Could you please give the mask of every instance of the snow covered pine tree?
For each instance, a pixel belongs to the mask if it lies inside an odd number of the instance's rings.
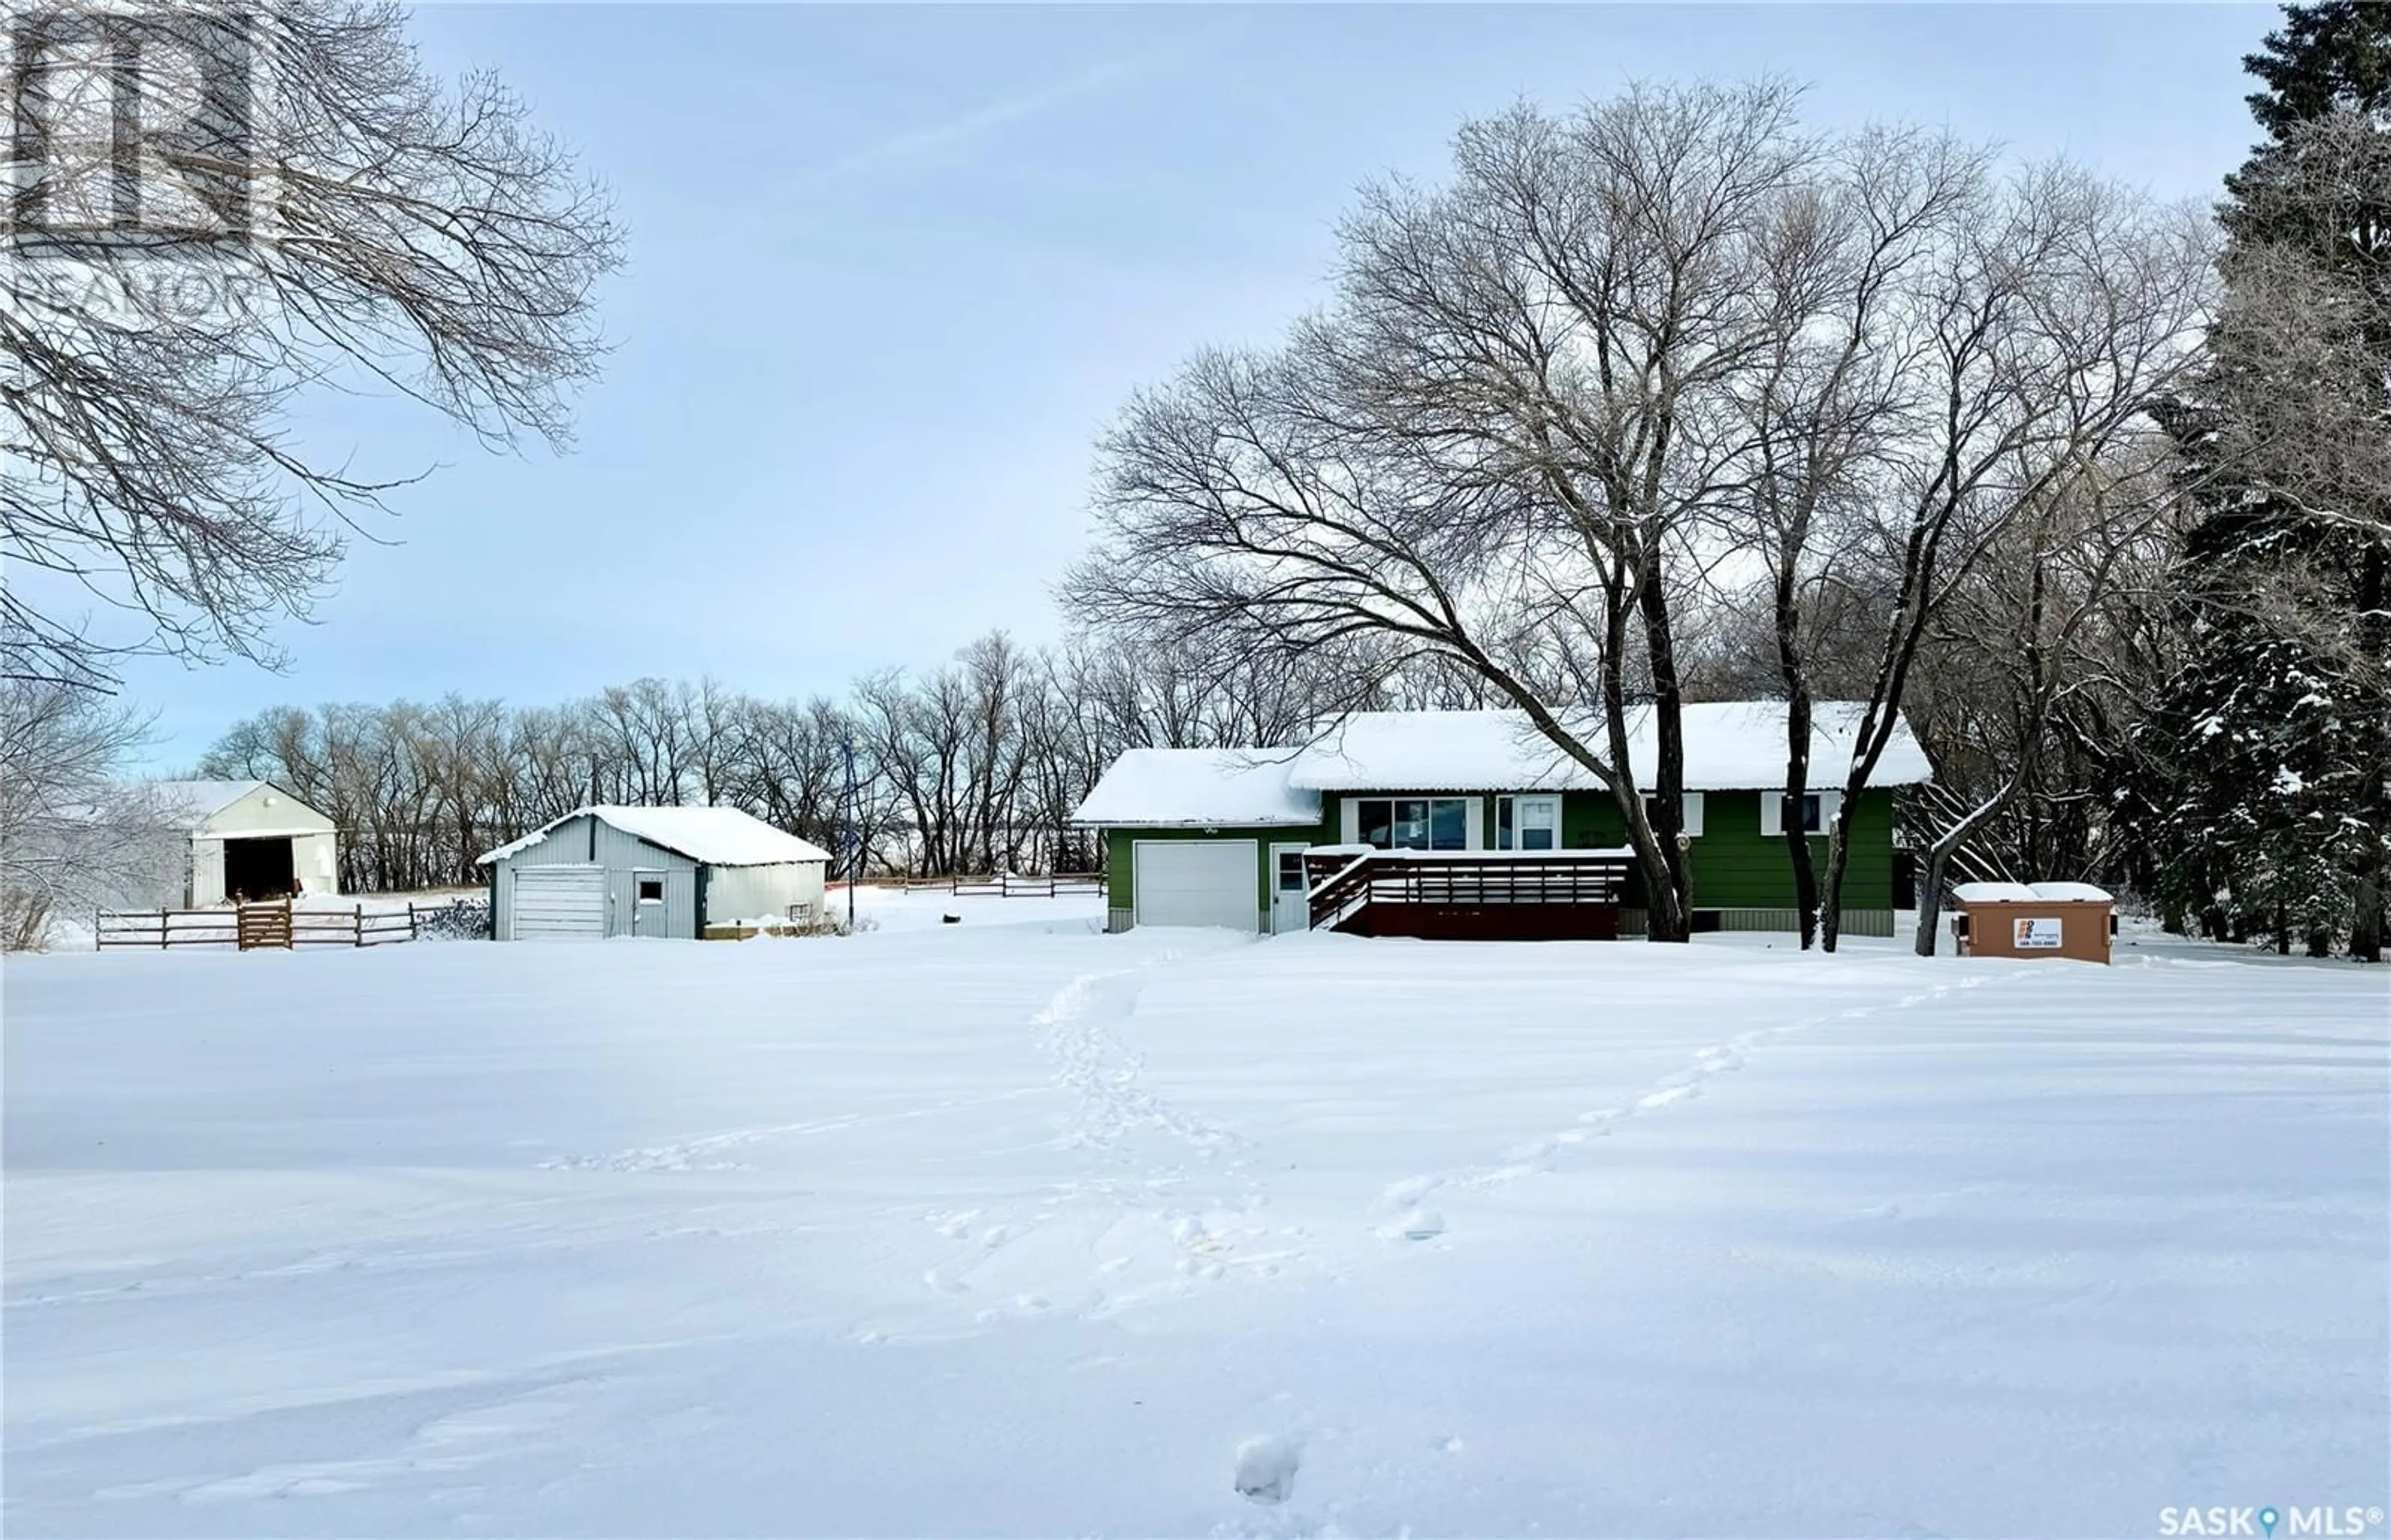
[[[2155,795],[2152,828],[2162,899],[2215,935],[2271,934],[2281,951],[2296,940],[2321,956],[2346,934],[2352,956],[2381,960],[2385,876],[2391,867],[2391,670],[2385,574],[2391,571],[2391,147],[2378,124],[2391,106],[2391,10],[2337,0],[2286,9],[2287,25],[2245,63],[2267,85],[2249,99],[2269,138],[2227,184],[2225,302],[2211,336],[2211,369],[2172,422],[2205,510],[2187,539],[2180,571],[2187,656],[2144,736]]]

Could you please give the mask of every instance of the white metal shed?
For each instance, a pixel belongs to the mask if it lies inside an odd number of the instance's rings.
[[[631,936],[695,940],[708,924],[756,919],[814,918],[822,911],[828,852],[734,808],[595,805],[579,809],[477,859],[490,873],[494,939],[504,940]]]

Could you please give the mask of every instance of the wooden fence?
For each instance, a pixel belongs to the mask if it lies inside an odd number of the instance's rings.
[[[357,948],[415,941],[419,938],[418,907],[410,903],[403,909],[299,907],[286,904],[246,905],[234,908],[186,910],[100,911],[94,917],[97,947],[163,949],[198,945],[286,948],[311,945],[338,945]]]
[[[1103,873],[1059,873],[1035,877],[1008,873],[916,879],[894,878],[864,880],[862,886],[912,892],[943,892],[958,896],[1044,897],[1103,893],[1106,887]]]

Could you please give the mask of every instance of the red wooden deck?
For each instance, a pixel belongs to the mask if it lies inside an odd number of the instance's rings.
[[[1349,847],[1330,847],[1305,854],[1312,927],[1364,935],[1465,940],[1616,940],[1631,858],[1619,852],[1474,853],[1364,852]]]

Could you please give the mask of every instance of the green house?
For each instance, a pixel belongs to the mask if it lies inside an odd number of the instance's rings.
[[[1079,808],[1077,821],[1106,836],[1109,926],[1199,925],[1281,932],[1310,928],[1319,877],[1339,858],[1386,853],[1385,867],[1492,874],[1630,854],[1616,798],[1513,711],[1354,713],[1304,746],[1223,750],[1132,750],[1119,757]],[[1784,795],[1785,705],[1766,701],[1710,703],[1684,708],[1686,828],[1697,929],[1793,930],[1799,921],[1783,819],[1822,831],[1840,812],[1840,791],[1810,791],[1796,809]],[[1913,736],[1900,725],[1869,788],[1852,810],[1842,929],[1848,934],[1891,935],[1895,907],[1893,802],[1897,788],[1930,779],[1930,766]],[[1862,708],[1838,701],[1815,707],[1810,761],[1816,777],[1841,781]],[[1613,901],[1622,934],[1643,930],[1641,874],[1614,860],[1624,879]],[[1648,723],[1633,736],[1637,783],[1652,779]]]

